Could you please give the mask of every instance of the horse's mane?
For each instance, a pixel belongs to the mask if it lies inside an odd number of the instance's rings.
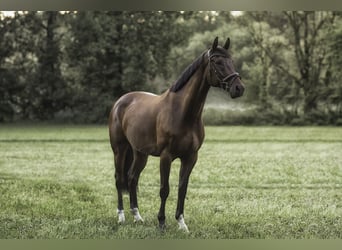
[[[200,56],[191,63],[183,72],[176,82],[170,87],[170,91],[175,92],[176,92],[183,88],[189,80],[191,77],[199,67],[202,62],[204,57],[203,56],[205,52],[203,52]]]

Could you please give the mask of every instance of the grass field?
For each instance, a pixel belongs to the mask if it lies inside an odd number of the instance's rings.
[[[342,238],[342,128],[334,127],[206,127],[206,141],[200,150],[198,162],[191,175],[185,207],[185,218],[191,233],[187,234],[180,231],[174,218],[177,193],[179,161],[175,161],[171,170],[170,185],[171,190],[166,209],[167,221],[167,230],[162,233],[157,228],[158,223],[156,218],[159,206],[159,175],[158,158],[149,158],[148,164],[140,179],[139,192],[140,212],[145,220],[144,224],[134,224],[128,210],[128,196],[125,197],[126,223],[120,227],[117,223],[116,208],[116,193],[113,178],[113,156],[109,145],[107,128],[103,126],[47,126],[0,125],[0,239],[17,238],[64,238],[75,239],[84,238],[97,239],[164,238],[168,239],[197,238],[203,239],[270,238],[274,239],[283,238]]]

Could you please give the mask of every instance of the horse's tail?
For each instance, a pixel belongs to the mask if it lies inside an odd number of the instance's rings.
[[[121,190],[125,192],[128,192],[128,173],[133,161],[133,152],[131,147],[129,146],[126,153],[124,166],[123,167],[123,171],[122,173],[123,175],[121,180],[123,180],[123,182],[121,186]]]
[[[116,187],[118,191],[124,192],[128,192],[129,188],[128,181],[129,170],[132,164],[133,160],[133,154],[132,149],[129,145],[126,151],[124,157],[124,162],[120,161],[122,163],[118,163],[115,159],[115,175]]]

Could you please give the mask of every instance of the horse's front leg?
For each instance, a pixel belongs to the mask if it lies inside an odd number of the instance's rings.
[[[197,152],[181,159],[181,166],[179,176],[178,198],[176,213],[175,217],[178,222],[179,226],[179,228],[187,232],[189,231],[187,225],[185,224],[184,217],[184,202],[186,195],[189,178],[192,170],[197,160]]]
[[[134,157],[133,162],[128,174],[128,182],[130,198],[130,206],[131,212],[134,217],[134,222],[143,222],[143,220],[139,212],[138,206],[137,195],[137,190],[138,182],[140,175],[146,164],[148,156],[137,151],[134,151]]]
[[[161,203],[158,215],[159,226],[162,231],[165,227],[165,209],[166,201],[168,197],[169,193],[169,181],[170,169],[172,160],[170,156],[167,154],[162,154],[160,157],[160,193]]]

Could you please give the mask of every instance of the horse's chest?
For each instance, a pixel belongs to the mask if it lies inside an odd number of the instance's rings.
[[[197,152],[201,146],[203,141],[203,136],[193,131],[189,132],[183,134],[175,135],[171,137],[168,143],[168,147],[173,154],[178,156],[192,152]]]

